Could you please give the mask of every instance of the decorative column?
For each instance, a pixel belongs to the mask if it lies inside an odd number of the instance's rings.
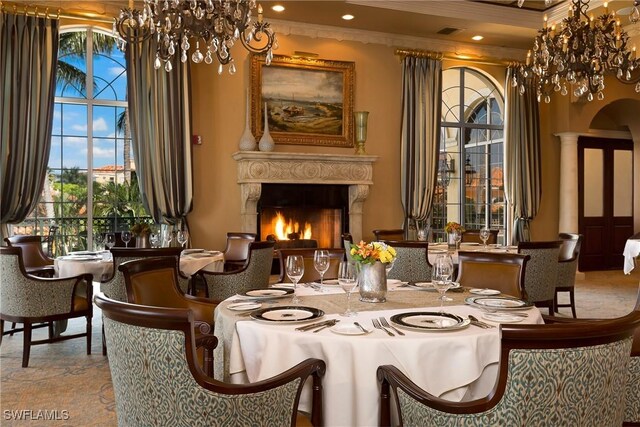
[[[349,188],[349,230],[354,242],[359,242],[362,238],[362,221],[363,205],[369,194],[369,185],[351,185]]]
[[[561,146],[560,162],[559,207],[559,232],[570,233],[578,233],[578,149],[577,145],[580,134],[572,132],[554,134],[560,138]]]
[[[262,186],[258,183],[246,183],[240,184],[241,188],[241,207],[240,211],[242,232],[246,232],[255,233],[258,227],[257,224],[257,204],[260,198]]]

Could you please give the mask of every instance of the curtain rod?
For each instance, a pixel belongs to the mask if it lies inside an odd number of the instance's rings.
[[[459,57],[454,54],[448,53],[426,51],[424,50],[408,49],[396,48],[395,54],[403,58],[409,56],[422,58],[443,59],[461,61],[466,61],[486,65],[512,66],[516,65],[520,65],[520,63],[516,61],[510,61],[494,59],[486,59],[482,60],[466,57]]]
[[[36,6],[29,5],[21,6],[11,3],[4,3],[0,1],[0,9],[4,12],[13,12],[14,14],[18,14],[22,13],[26,15],[31,15],[49,18],[77,20],[90,21],[94,22],[112,24],[114,18],[109,19],[93,15],[89,13],[84,14],[63,12],[60,8],[50,10],[50,7],[41,8],[36,5]]]

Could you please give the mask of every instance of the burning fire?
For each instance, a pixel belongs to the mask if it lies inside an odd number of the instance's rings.
[[[298,222],[294,222],[289,218],[288,222],[280,212],[276,212],[275,225],[273,225],[274,233],[278,240],[289,240],[288,235],[292,233],[300,233],[300,239],[310,239],[312,234],[311,228],[310,224],[305,222],[304,230],[301,230]]]

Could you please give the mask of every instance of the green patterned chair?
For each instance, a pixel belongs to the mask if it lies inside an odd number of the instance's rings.
[[[91,354],[92,292],[92,274],[85,274],[63,279],[44,278],[28,275],[22,259],[22,249],[18,247],[0,247],[0,344],[3,335],[18,332],[23,332],[23,350],[22,367],[28,367],[31,345],[51,343],[74,338],[86,337],[87,343],[87,354]],[[80,317],[86,317],[86,332],[77,334],[54,336],[51,322],[70,319]],[[44,322],[49,324],[49,338],[33,341],[32,336],[33,324]],[[14,328],[4,332],[4,321],[23,324],[23,328]]]
[[[42,237],[31,235],[17,235],[4,239],[8,246],[13,247],[20,247],[22,250],[22,259],[27,273],[33,275],[41,277],[55,277],[54,260],[47,255],[43,250],[42,245]]]
[[[432,277],[432,266],[428,259],[428,242],[408,241],[384,241],[396,250],[397,255],[392,267],[387,276],[390,279],[395,279],[408,282],[430,282]]]
[[[583,426],[606,427],[620,426],[623,421],[625,406],[624,396],[634,328],[640,326],[640,311],[635,311],[621,318],[597,322],[566,324],[501,326],[501,356],[497,383],[487,397],[467,402],[454,402],[442,400],[421,389],[396,367],[388,365],[379,367],[378,378],[381,385],[380,426],[391,426],[392,401],[399,415],[399,426]]]
[[[563,243],[560,251],[558,272],[556,284],[556,288],[554,301],[555,311],[560,307],[570,307],[574,318],[577,318],[575,305],[574,288],[579,256],[583,237],[582,234],[560,233],[559,238]],[[558,304],[558,292],[569,292],[569,304]]]
[[[560,248],[563,241],[539,241],[537,242],[520,242],[518,245],[518,253],[530,256],[530,260],[527,262],[524,283],[524,287],[527,300],[539,307],[547,307],[549,311],[549,315],[553,315],[554,311],[554,301],[556,290],[556,280],[558,272]]]
[[[205,376],[196,360],[193,327],[193,313],[188,310],[142,306],[119,302],[96,296],[96,305],[103,311],[107,343],[110,351],[109,361],[116,404],[116,410],[119,426],[281,426],[299,425],[298,403],[307,377],[312,376],[312,403],[311,422],[315,425],[322,425],[322,390],[321,377],[325,371],[325,363],[317,359],[308,359],[280,374],[267,380],[244,385],[222,383]]]
[[[250,243],[248,258],[246,264],[240,269],[229,272],[214,272],[202,271],[202,276],[205,280],[208,292],[207,297],[219,302],[238,293],[243,293],[252,289],[263,289],[269,287],[269,282],[274,253],[274,242],[263,241]]]

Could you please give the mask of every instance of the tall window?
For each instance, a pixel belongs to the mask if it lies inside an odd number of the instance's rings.
[[[434,239],[444,239],[444,226],[449,220],[458,222],[468,229],[478,229],[486,226],[494,229],[503,230],[505,221],[504,212],[503,151],[503,127],[504,99],[499,90],[489,78],[480,72],[469,68],[451,68],[443,71],[442,114],[438,182],[434,201],[433,218]]]
[[[60,254],[70,250],[92,248],[93,233],[128,229],[138,217],[149,217],[141,202],[131,151],[131,141],[128,126],[126,91],[127,86],[124,54],[117,47],[117,40],[105,32],[90,28],[61,31],[57,72],[57,81],[48,176],[39,205],[21,227],[13,230],[17,234],[45,234],[51,224],[59,226],[54,251]]]

